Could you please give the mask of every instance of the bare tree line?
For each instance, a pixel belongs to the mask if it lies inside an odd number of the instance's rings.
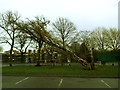
[[[48,20],[44,17],[38,17],[38,16],[33,19],[29,20],[31,19],[22,20],[20,15],[17,13],[16,12],[14,13],[11,11],[7,11],[7,12],[0,14],[0,24],[1,32],[0,32],[1,34],[3,29],[6,34],[6,36],[0,36],[1,39],[0,40],[1,43],[8,43],[10,46],[10,66],[12,66],[11,62],[12,60],[12,54],[13,48],[15,48],[21,52],[21,56],[26,53],[27,50],[30,45],[36,45],[31,43],[37,43],[38,49],[38,54],[39,58],[37,63],[38,67],[40,64],[39,59],[40,61],[40,55],[42,47],[45,46],[45,45],[54,47],[57,51],[63,50],[64,51],[71,51],[71,47],[72,45],[74,46],[73,49],[77,48],[78,51],[79,45],[85,44],[90,51],[93,48],[99,50],[116,50],[120,49],[120,42],[118,38],[118,31],[116,28],[112,28],[106,29],[108,28],[100,27],[96,28],[92,31],[82,30],[84,31],[78,31],[73,22],[72,23],[69,19],[61,17],[59,18],[54,22],[53,23]],[[47,28],[50,23],[52,23],[51,28],[52,26],[52,31]],[[75,47],[75,43],[76,41],[78,44],[77,43]],[[64,52],[61,51],[63,54]],[[2,50],[1,48],[0,50]],[[74,50],[73,52],[75,52]]]

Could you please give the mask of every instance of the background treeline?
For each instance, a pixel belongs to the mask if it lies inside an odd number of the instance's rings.
[[[66,18],[60,17],[54,22],[52,22],[44,17],[42,16],[37,16],[32,19],[27,18],[23,20],[22,19],[20,15],[16,12],[9,11],[2,13],[0,15],[0,43],[4,43],[9,44],[10,52],[9,51],[10,56],[10,60],[9,61],[11,66],[13,50],[15,49],[19,51],[21,55],[21,58],[23,58],[24,54],[27,52],[28,48],[31,49],[37,50],[38,60],[37,65],[40,65],[40,61],[39,63],[40,58],[40,54],[42,51],[43,50],[47,52],[49,54],[55,52],[59,53],[60,55],[64,57],[61,60],[61,62],[63,62],[68,58],[72,61],[75,59],[71,59],[72,58],[69,52],[69,51],[74,53],[80,57],[89,61],[90,59],[91,53],[91,49],[94,48],[93,55],[94,55],[94,59],[97,60],[101,59],[103,57],[108,57],[106,56],[100,56],[104,53],[107,55],[109,53],[114,56],[113,54],[117,54],[119,51],[120,47],[119,34],[117,29],[116,28],[112,28],[98,27],[91,31],[89,30],[81,30],[77,29],[73,22]],[[1,52],[2,51],[2,47],[0,47]],[[118,60],[118,56],[115,57],[117,57]]]

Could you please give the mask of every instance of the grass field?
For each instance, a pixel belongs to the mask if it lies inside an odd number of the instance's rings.
[[[84,70],[83,66],[78,65],[75,65],[71,66],[42,66],[38,67],[32,66],[19,66],[7,67],[3,67],[2,69],[2,73],[3,77],[5,75],[22,75],[27,76],[25,75],[29,76],[33,75],[34,76],[39,76],[43,75],[47,76],[51,75],[50,76],[54,75],[53,76],[69,75],[76,76],[94,76],[92,77],[97,76],[97,77],[102,76],[118,76],[118,66],[102,66],[98,65],[98,67],[96,64],[96,69],[94,70]]]

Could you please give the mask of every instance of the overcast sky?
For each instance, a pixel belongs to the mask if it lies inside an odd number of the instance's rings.
[[[4,12],[8,10],[17,11],[24,18],[32,18],[36,16],[40,16],[42,15],[46,17],[48,17],[46,18],[52,21],[50,22],[54,22],[58,17],[65,17],[72,21],[76,26],[78,30],[92,30],[97,27],[99,26],[101,27],[103,26],[108,28],[111,27],[118,27],[118,3],[120,0],[0,0],[0,12]]]
[[[78,30],[92,30],[96,28],[97,27],[107,27],[105,28],[113,27],[118,28],[118,3],[120,0],[0,0],[0,13],[3,13],[9,10],[14,11],[18,11],[19,14],[24,18],[32,18],[36,16],[41,16],[41,15],[45,16],[45,17],[53,22],[59,17],[63,17],[67,18],[75,24]],[[5,46],[4,49],[6,48]]]

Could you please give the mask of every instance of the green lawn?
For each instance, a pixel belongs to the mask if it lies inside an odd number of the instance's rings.
[[[48,75],[53,76],[51,75],[56,76],[66,75],[79,76],[118,76],[118,66],[96,66],[96,70],[84,70],[82,66],[78,65],[74,65],[72,66],[42,66],[38,67],[32,66],[18,66],[8,67],[4,67],[2,68],[2,72],[3,76],[6,75],[22,75],[27,76],[25,75],[29,76],[33,75],[34,76],[42,76],[40,75],[45,76],[43,75],[48,76],[46,75],[50,76]]]

